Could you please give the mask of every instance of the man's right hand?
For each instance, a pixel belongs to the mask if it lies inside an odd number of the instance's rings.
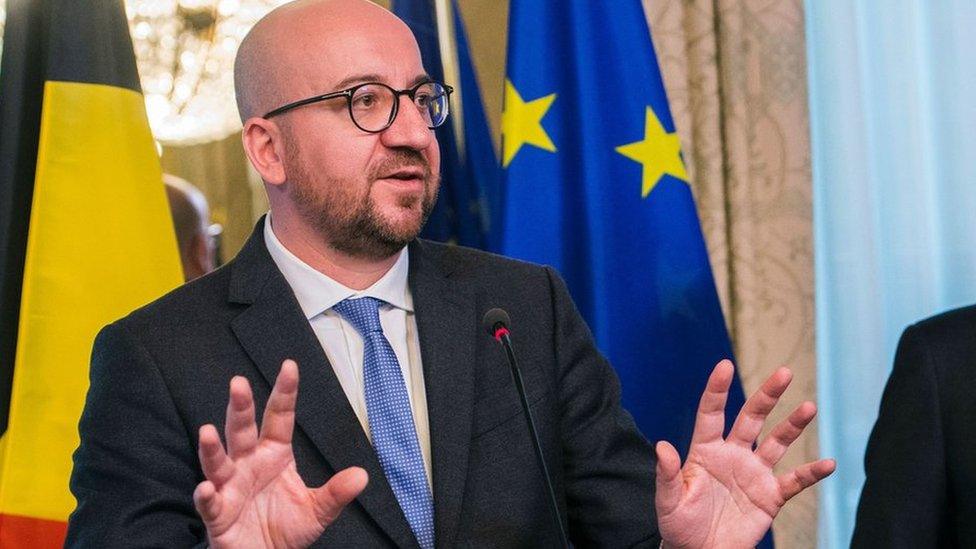
[[[245,378],[238,376],[231,380],[225,431],[227,447],[225,451],[216,428],[210,424],[201,427],[199,433],[199,456],[206,480],[198,485],[193,495],[196,508],[206,526],[210,545],[215,548],[230,547],[260,547],[295,548],[310,546],[339,515],[343,508],[362,492],[368,481],[367,473],[362,468],[352,467],[335,474],[323,487],[309,489],[298,474],[292,448],[292,441],[298,386],[298,368],[293,360],[284,360],[265,410],[260,434],[255,421],[255,408],[250,386]]]

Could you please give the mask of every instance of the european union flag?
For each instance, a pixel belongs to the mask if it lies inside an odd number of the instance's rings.
[[[590,0],[512,0],[510,11],[508,63],[504,105],[502,161],[505,168],[505,226],[502,250],[507,255],[555,266],[565,278],[576,302],[594,333],[598,346],[616,368],[622,383],[624,404],[649,440],[669,440],[683,453],[687,453],[699,398],[712,368],[721,359],[733,356],[680,148],[640,0],[597,2]],[[729,397],[727,420],[729,427],[744,399],[737,379]]]
[[[484,249],[493,247],[488,237],[491,231],[497,232],[498,222],[496,217],[501,210],[499,195],[500,172],[482,104],[477,79],[469,53],[465,31],[455,0],[395,0],[392,7],[395,14],[408,24],[418,40],[425,67],[431,77],[455,87],[451,102],[452,113],[448,123],[437,130],[442,160],[442,180],[439,198],[421,236],[440,241],[447,241]]]

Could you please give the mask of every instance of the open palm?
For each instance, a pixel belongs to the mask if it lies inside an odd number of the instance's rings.
[[[786,501],[833,472],[836,463],[828,459],[808,463],[780,476],[774,474],[773,467],[816,415],[814,403],[805,402],[797,407],[787,419],[778,424],[754,451],[754,445],[768,416],[789,384],[792,376],[788,369],[780,368],[765,381],[760,389],[750,397],[737,417],[728,437],[723,439],[725,404],[734,371],[730,361],[722,361],[713,370],[700,403],[688,459],[682,467],[677,451],[668,442],[659,442],[656,449],[658,458],[656,504],[659,527],[666,546],[687,548],[753,547],[759,542]]]
[[[194,503],[207,528],[209,542],[212,547],[306,547],[316,540],[347,504],[363,490],[367,482],[366,472],[359,468],[350,468],[339,472],[320,488],[309,489],[297,472],[291,443],[298,387],[298,369],[294,361],[286,360],[283,364],[265,409],[260,434],[255,421],[255,407],[250,387],[246,379],[237,376],[231,381],[225,431],[227,450],[222,446],[218,432],[212,424],[200,428],[199,456],[206,480],[198,485],[194,493]]]

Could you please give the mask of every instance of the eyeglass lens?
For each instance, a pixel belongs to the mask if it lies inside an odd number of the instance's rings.
[[[367,84],[356,88],[350,99],[350,109],[354,122],[365,131],[381,131],[391,124],[397,96],[395,91],[381,84]],[[413,96],[413,102],[430,129],[442,125],[448,114],[448,96],[444,87],[438,83],[430,82],[417,87]]]

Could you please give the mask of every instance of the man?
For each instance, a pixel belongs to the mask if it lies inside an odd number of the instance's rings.
[[[868,444],[865,460],[866,480],[859,504],[852,547],[976,547],[976,499],[972,495],[976,489],[976,421],[976,401],[973,397],[976,377],[976,305],[940,314],[911,326],[901,336],[892,373],[884,392],[879,415]]]
[[[176,234],[185,281],[189,282],[212,271],[215,265],[215,248],[212,237],[209,233],[210,229],[209,220],[210,216],[208,203],[202,192],[188,181],[170,174],[163,174],[163,180]]]
[[[390,13],[364,0],[310,0],[284,5],[260,21],[242,43],[234,72],[247,156],[265,181],[271,210],[234,262],[103,329],[94,348],[90,389],[71,486],[79,502],[69,526],[68,545],[182,546],[205,542],[214,547],[394,546],[427,548],[437,546],[543,547],[556,545],[559,538],[502,349],[480,330],[481,314],[495,306],[508,310],[542,444],[569,536],[576,546],[751,547],[760,539],[785,501],[833,471],[833,461],[820,460],[776,478],[771,469],[814,416],[813,403],[801,405],[752,452],[765,418],[789,383],[790,372],[782,368],[750,399],[727,439],[722,438],[724,404],[733,371],[728,361],[716,366],[703,396],[693,446],[683,469],[675,448],[662,441],[654,452],[619,405],[619,386],[557,275],[547,268],[415,239],[437,194],[439,159],[434,128],[446,121],[448,88],[427,78],[410,29]],[[229,382],[229,403],[216,397]],[[260,430],[254,416],[264,409]]]

